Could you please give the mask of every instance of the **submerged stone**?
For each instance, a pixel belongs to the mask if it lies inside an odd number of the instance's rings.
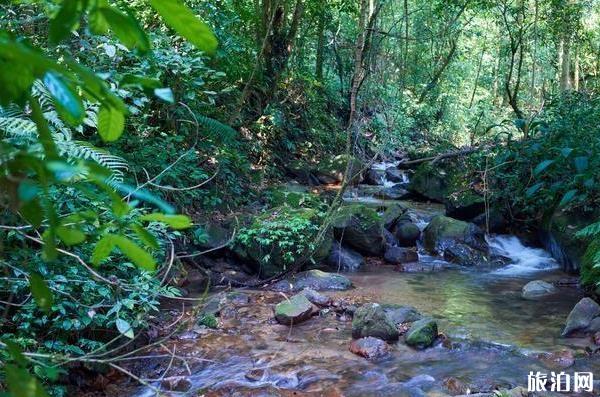
[[[384,341],[380,339],[373,337],[366,337],[354,340],[350,344],[349,350],[353,353],[368,359],[374,359],[382,357],[389,353],[389,348],[388,344]]]
[[[530,282],[523,286],[522,291],[522,297],[525,299],[535,299],[540,298],[544,296],[551,295],[557,292],[557,288],[553,285],[549,283],[542,280],[535,280]]]

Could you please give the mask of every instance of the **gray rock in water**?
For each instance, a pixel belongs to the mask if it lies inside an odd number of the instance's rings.
[[[426,348],[432,345],[437,337],[438,331],[437,323],[432,318],[424,318],[413,323],[405,337],[405,342],[410,346],[420,349]]]
[[[356,310],[352,323],[352,336],[356,339],[370,336],[382,339],[388,341],[393,341],[399,339],[399,333],[394,322],[387,316],[382,306],[376,303],[372,303],[363,305]]]
[[[316,270],[308,270],[310,271],[301,272],[289,279],[279,281],[272,286],[272,289],[276,291],[288,292],[299,291],[306,288],[310,288],[316,291],[329,290],[346,290],[352,288],[352,284],[350,280],[342,275]]]
[[[474,249],[465,244],[459,243],[455,243],[457,244],[447,246],[444,250],[443,256],[446,261],[457,264],[463,266],[477,266],[487,262],[486,258],[482,252]]]
[[[310,302],[318,306],[327,306],[331,303],[331,299],[327,296],[320,293],[310,288],[306,288],[299,292],[300,295],[304,295]]]
[[[422,315],[412,306],[407,306],[391,304],[384,304],[382,306],[385,312],[389,319],[393,321],[396,325],[400,324],[413,322],[421,319]]]
[[[395,236],[398,240],[400,246],[407,247],[412,247],[416,246],[417,241],[420,237],[421,233],[420,229],[414,223],[402,221],[398,223],[395,229]]]
[[[343,244],[350,246],[362,254],[372,256],[378,256],[383,254],[385,246],[385,242],[383,234],[384,227],[382,218],[375,210],[359,204],[359,205],[342,206],[333,217],[333,225],[336,237],[341,240]]]
[[[373,337],[366,337],[358,339],[352,341],[350,345],[349,350],[353,353],[368,359],[376,359],[384,356],[388,354],[390,350],[386,342],[380,339]]]
[[[410,388],[417,388],[425,390],[429,389],[433,386],[435,382],[435,378],[429,375],[424,374],[422,375],[418,375],[410,379],[404,383],[405,387]]]
[[[413,262],[418,261],[418,254],[416,249],[407,248],[403,247],[387,247],[384,257],[387,263],[395,264],[399,264]]]
[[[313,311],[313,306],[309,300],[302,294],[294,295],[288,300],[282,301],[275,306],[275,317],[278,322],[285,325],[297,324],[310,318]]]
[[[366,175],[365,180],[366,183],[372,185],[383,185],[384,181],[386,177],[386,173],[385,170],[372,168],[367,171]]]
[[[561,336],[568,336],[577,331],[583,331],[590,326],[592,320],[600,315],[600,305],[590,298],[587,297],[580,300],[575,306],[569,314],[566,323],[566,325],[562,332]]]
[[[405,215],[407,211],[405,207],[399,204],[395,204],[386,208],[382,216],[385,228],[391,230],[395,226],[397,222],[401,220],[405,220],[410,221],[410,217]]]
[[[530,282],[523,286],[522,291],[522,297],[525,299],[535,300],[544,296],[551,295],[557,292],[557,288],[553,285],[549,283],[542,280],[535,280]]]
[[[327,260],[328,265],[335,271],[339,271],[354,272],[360,269],[364,264],[364,258],[359,253],[336,242],[334,244]]]
[[[405,179],[404,172],[398,169],[399,168],[395,168],[391,167],[393,168],[386,168],[385,173],[387,180],[397,183],[405,183]]]
[[[376,197],[386,200],[401,200],[406,198],[410,195],[409,191],[404,188],[402,184],[396,184],[396,185],[385,187],[376,193]]]

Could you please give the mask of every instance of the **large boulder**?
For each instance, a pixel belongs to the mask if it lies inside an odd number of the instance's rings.
[[[410,218],[406,214],[407,209],[403,206],[399,204],[395,204],[387,207],[384,212],[382,216],[385,228],[391,231],[396,224],[401,220],[406,221],[410,221]]]
[[[312,171],[312,172],[321,183],[328,184],[341,183],[344,178],[348,163],[350,163],[349,171],[352,177],[350,183],[355,184],[359,183],[363,179],[362,175],[363,163],[355,157],[346,155],[339,155],[333,157],[327,158],[321,161]]]
[[[231,231],[223,225],[216,223],[208,223],[195,230],[193,234],[195,242],[201,250],[215,250],[227,247],[231,241],[232,237]]]
[[[363,205],[360,204],[341,207],[334,216],[332,223],[334,228],[335,236],[343,243],[355,249],[362,254],[372,256],[378,256],[383,254],[385,245],[384,231],[383,221],[376,211]]]
[[[552,284],[549,283],[542,280],[533,280],[524,285],[522,289],[522,296],[524,299],[533,300],[549,295],[555,294],[557,292],[557,288]]]
[[[391,264],[400,264],[418,261],[419,257],[416,249],[409,248],[403,247],[398,247],[392,246],[386,248],[384,257],[385,261]]]
[[[463,244],[482,253],[487,252],[487,245],[485,241],[483,231],[474,224],[457,220],[446,216],[438,215],[432,219],[423,232],[423,240],[425,249],[434,254],[438,254],[443,255],[447,249],[458,244]]]
[[[339,242],[335,242],[327,259],[327,263],[331,269],[336,271],[353,272],[358,271],[364,264],[364,259],[361,254],[349,248],[344,247]]]
[[[445,171],[440,168],[434,167],[427,163],[422,163],[415,171],[408,186],[409,190],[414,193],[429,200],[440,202],[444,202],[444,201],[448,194],[450,185],[449,181],[449,177]]]
[[[421,233],[420,228],[410,221],[399,221],[395,228],[394,234],[397,239],[400,246],[407,247],[414,247],[420,237]]]
[[[300,323],[310,318],[313,312],[313,305],[303,294],[299,294],[279,303],[275,307],[275,317],[278,322],[285,325],[292,325]]]
[[[372,185],[383,185],[386,179],[386,173],[384,169],[371,168],[366,172],[365,181],[367,184]]]
[[[329,273],[319,270],[308,270],[310,271],[301,272],[288,279],[282,280],[276,283],[272,287],[273,290],[285,292],[298,291],[308,288],[318,291],[329,290],[346,290],[352,288],[352,282],[347,278],[339,274]]]
[[[399,339],[399,333],[394,322],[387,316],[382,306],[376,303],[372,303],[363,305],[356,310],[352,323],[352,336],[356,339],[370,336],[382,339],[386,341],[393,341]]]
[[[303,254],[297,254],[298,250],[309,253],[308,242],[314,240],[316,234],[313,228],[306,227],[302,228],[294,236],[288,228],[288,221],[303,222],[316,226],[320,220],[315,210],[302,208],[292,208],[284,206],[275,208],[256,217],[252,221],[239,235],[234,250],[238,257],[252,265],[254,269],[260,278],[268,278],[276,275],[296,264],[297,260],[302,260]],[[331,249],[333,241],[333,230],[328,230],[321,242],[312,253],[312,257],[317,263],[327,258]],[[280,230],[286,237],[286,243],[292,245],[282,245],[280,239],[275,237]]]
[[[568,316],[565,327],[562,332],[561,336],[568,336],[577,332],[584,332],[596,317],[600,316],[600,305],[590,298],[587,297],[580,300],[571,311]]]
[[[469,189],[450,194],[445,201],[446,215],[453,218],[470,221],[485,211],[485,204],[484,197]]]
[[[445,248],[443,252],[443,258],[448,262],[458,264],[464,266],[477,266],[483,264],[487,262],[487,258],[484,253],[478,250],[472,248],[466,244],[458,243],[453,244]]]
[[[407,184],[408,182],[408,178],[405,172],[406,171],[401,170],[397,168],[392,167],[386,169],[385,172],[387,180],[396,183],[400,183]]]
[[[420,350],[426,348],[433,344],[438,335],[438,327],[436,321],[430,318],[424,318],[413,323],[411,327],[405,336],[405,343]]]

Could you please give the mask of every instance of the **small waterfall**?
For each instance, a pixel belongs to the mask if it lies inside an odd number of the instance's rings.
[[[500,235],[486,238],[492,253],[501,256],[509,258],[512,263],[492,273],[499,275],[512,276],[525,275],[547,270],[555,269],[559,268],[559,264],[552,257],[548,252],[540,248],[534,248],[525,246],[516,236]]]

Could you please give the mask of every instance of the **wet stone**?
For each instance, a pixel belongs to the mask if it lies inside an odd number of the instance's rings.
[[[163,379],[161,383],[161,387],[165,390],[180,392],[186,392],[191,389],[192,385],[191,381],[187,378],[178,376],[176,377],[171,377]]]
[[[303,295],[299,294],[291,297],[289,300],[285,300],[277,304],[275,308],[275,318],[280,324],[291,325],[300,323],[310,318],[313,312],[313,304]]]
[[[380,339],[373,337],[367,337],[354,340],[350,343],[349,350],[353,353],[368,359],[373,359],[380,358],[388,354],[390,350],[386,342]]]

